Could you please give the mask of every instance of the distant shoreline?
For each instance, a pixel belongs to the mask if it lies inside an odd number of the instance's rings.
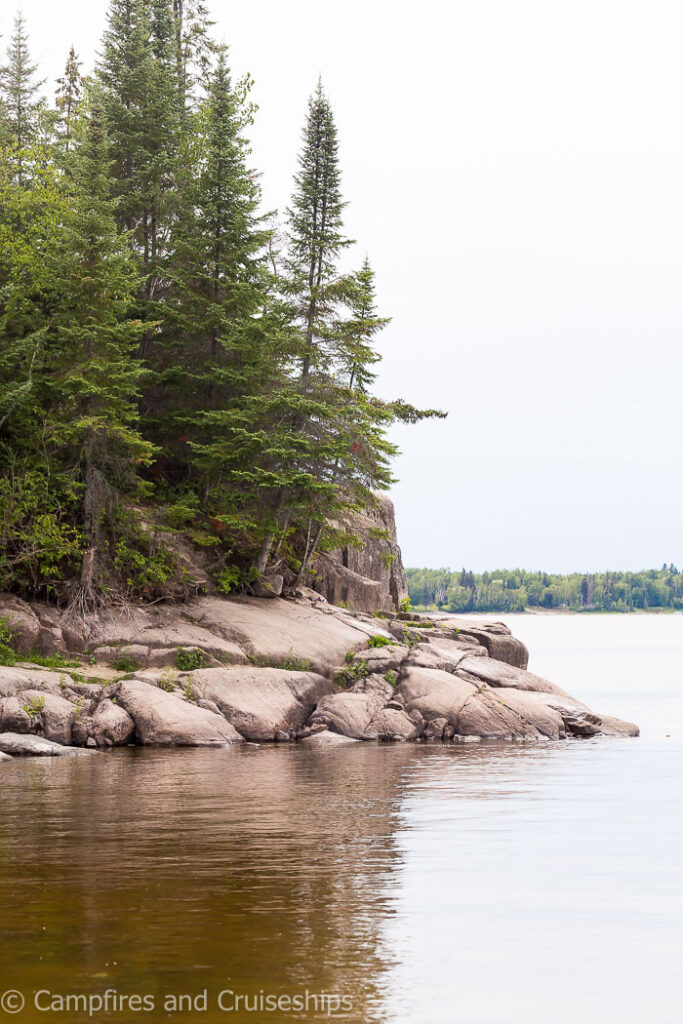
[[[552,617],[560,615],[571,615],[575,616],[590,615],[607,615],[611,616],[632,615],[673,615],[682,613],[682,609],[670,608],[657,608],[624,610],[612,609],[608,610],[596,608],[590,609],[553,608],[551,609],[532,607],[514,611],[496,608],[488,608],[464,611],[453,611],[435,606],[411,605],[412,611],[418,614],[445,614],[460,617],[487,615],[496,615],[515,616],[532,615],[538,617]]]

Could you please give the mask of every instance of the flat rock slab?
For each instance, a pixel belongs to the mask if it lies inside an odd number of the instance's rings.
[[[59,696],[64,688],[72,688],[75,684],[68,672],[52,671],[37,668],[33,669],[13,667],[0,667],[0,697],[14,696],[29,689],[38,690],[45,693],[52,693]]]
[[[142,745],[173,746],[224,747],[242,741],[243,737],[221,716],[150,684],[137,681],[124,681],[110,688],[110,695],[130,716],[135,724],[135,740]]]
[[[459,661],[457,668],[458,673],[464,673],[465,679],[473,676],[493,687],[510,687],[520,690],[542,692],[566,696],[565,691],[551,682],[524,669],[516,667],[492,658],[479,658],[468,656]]]
[[[307,604],[283,600],[264,601],[254,598],[223,599],[203,597],[188,602],[187,609],[199,625],[236,643],[243,649],[275,665],[286,667],[296,662],[308,662],[314,671],[325,673],[334,666],[342,662],[349,650],[357,651],[365,647],[371,627],[363,623],[351,625],[348,619],[344,621],[325,606],[314,608]],[[378,624],[377,633],[384,633]]]
[[[32,735],[22,735],[11,733],[0,733],[0,752],[14,757],[21,756],[60,757],[75,756],[86,756],[95,752],[88,749],[60,745],[38,736]]]
[[[282,733],[294,739],[297,733],[306,723],[320,700],[333,689],[331,681],[322,675],[310,672],[289,671],[283,669],[250,667],[246,668],[196,670],[191,673],[191,685],[195,695],[205,701],[211,701],[219,708],[221,713],[244,738],[258,742],[283,738]]]

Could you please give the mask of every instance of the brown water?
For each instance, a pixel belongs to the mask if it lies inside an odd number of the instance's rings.
[[[681,815],[683,618],[666,616],[653,623],[650,617],[605,617],[602,632],[587,618],[514,620],[515,631],[540,649],[537,668],[601,708],[645,723],[639,740],[594,740],[542,745],[392,746],[361,745],[325,751],[251,746],[227,751],[125,749],[78,760],[18,761],[0,768],[0,991],[19,990],[27,1002],[17,1021],[322,1021],[334,1010],[352,1022],[512,1024],[523,1021],[677,1021],[683,1018],[683,819]],[[59,1011],[66,994],[102,995],[109,988],[118,997],[147,997],[151,1010]],[[235,1005],[237,996],[281,998],[277,1010]],[[199,996],[197,1008],[173,1012],[168,997]],[[308,1010],[289,1010],[284,996],[307,998]],[[584,644],[579,676],[575,652]]]

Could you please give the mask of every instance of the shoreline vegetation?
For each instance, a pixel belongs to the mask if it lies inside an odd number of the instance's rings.
[[[255,113],[250,78],[234,79],[225,47],[214,42],[209,12],[201,0],[110,0],[98,57],[89,75],[72,47],[53,102],[45,98],[22,14],[18,14],[0,71],[0,589],[67,608],[81,619],[112,605],[188,598],[209,588],[224,594],[293,591],[309,579],[319,553],[353,542],[344,529],[345,516],[380,505],[377,493],[389,489],[396,447],[387,436],[394,422],[412,423],[444,413],[376,395],[377,337],[390,320],[376,309],[374,273],[369,258],[354,263],[345,229],[339,146],[333,111],[320,81],[309,99],[289,206],[279,214],[265,214],[248,137]],[[199,558],[203,562],[200,581],[185,567]]]
[[[520,570],[498,570],[476,574],[466,570],[407,568],[406,573],[411,604],[416,611],[438,611],[461,614],[472,613],[595,613],[672,613],[683,610],[683,575],[673,563],[658,570],[634,572],[575,573],[566,575]]]

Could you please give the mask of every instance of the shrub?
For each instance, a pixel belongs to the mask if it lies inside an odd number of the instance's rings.
[[[312,664],[309,658],[299,658],[293,655],[291,647],[287,656],[283,659],[281,667],[286,670],[291,671],[297,671],[308,672],[312,670]]]
[[[188,649],[178,648],[176,658],[176,667],[182,672],[187,672],[203,668],[205,661],[205,656],[203,651],[198,649]]]
[[[384,676],[385,680],[392,686],[396,686],[398,680],[398,676],[396,672],[392,670],[387,670]]]
[[[367,677],[369,670],[366,659],[361,659],[360,661],[349,664],[348,667],[342,670],[335,675],[334,682],[336,688],[347,688]]]
[[[45,706],[45,696],[40,697],[35,697],[29,698],[28,704],[24,705],[24,710],[32,721],[36,719],[41,713]]]
[[[380,648],[392,645],[396,641],[392,638],[388,638],[381,635],[375,635],[369,638],[368,645],[371,648]]]
[[[127,654],[123,654],[116,659],[113,666],[116,671],[121,672],[133,672],[138,669],[139,665],[138,660]]]
[[[13,636],[9,619],[5,617],[0,617],[0,666],[9,666],[14,664],[17,660],[17,656],[12,647]]]
[[[227,567],[218,575],[216,583],[218,592],[227,595],[240,583],[240,571],[236,566],[232,565]]]
[[[170,692],[174,691],[177,678],[177,672],[173,669],[167,669],[161,673],[160,677],[157,683],[158,687],[166,692]]]

